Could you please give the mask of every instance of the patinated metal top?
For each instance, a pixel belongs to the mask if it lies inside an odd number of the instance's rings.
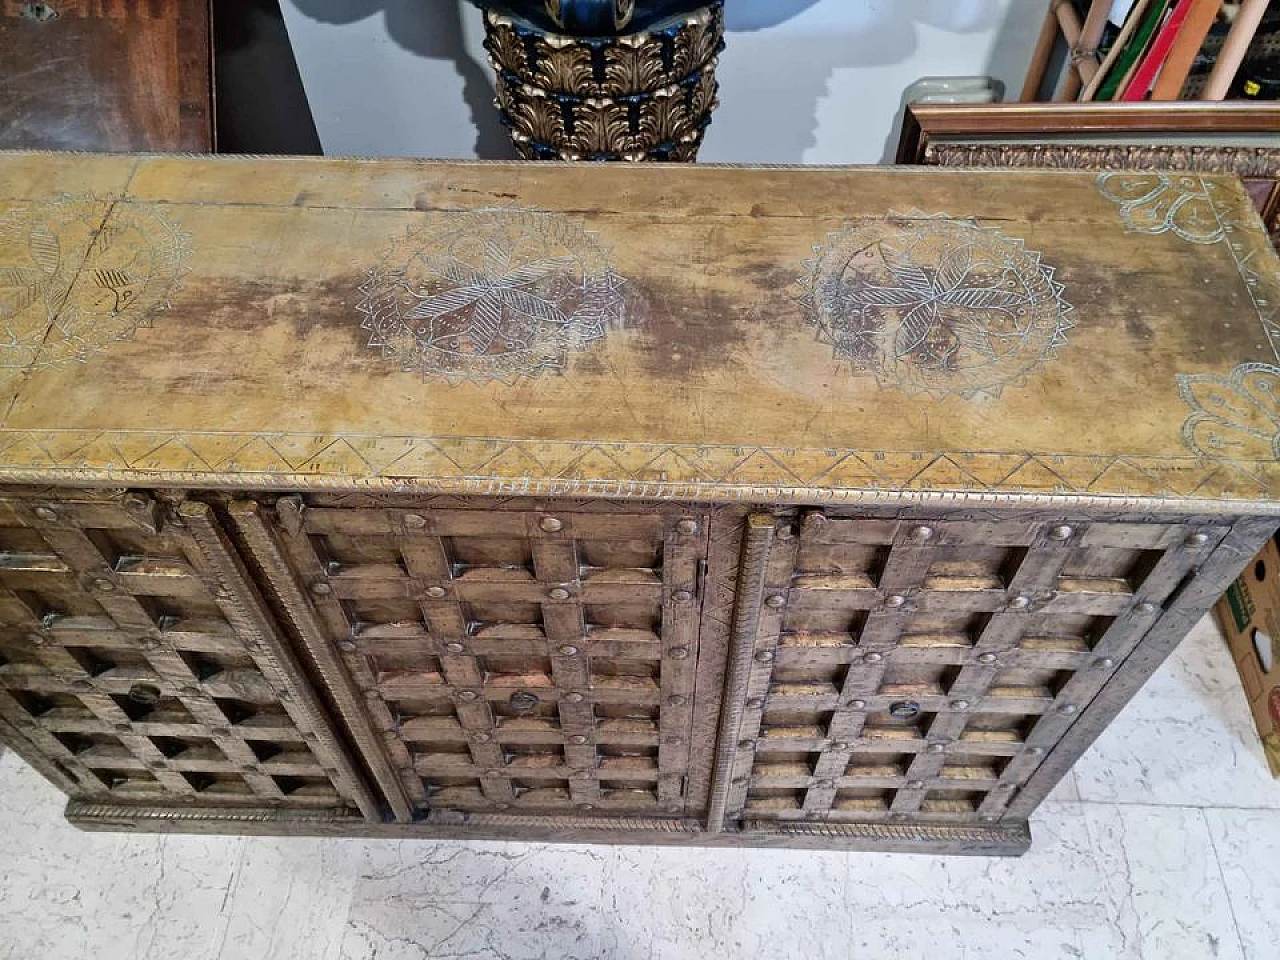
[[[373,161],[105,157],[18,153],[0,155],[1,479],[16,482],[394,488],[798,502],[1082,498],[1177,508],[1271,510],[1279,497],[1280,269],[1240,185],[1212,176],[865,169],[623,168]]]

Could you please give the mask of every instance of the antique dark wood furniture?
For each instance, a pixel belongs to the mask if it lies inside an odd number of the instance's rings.
[[[1003,171],[599,167],[0,154],[0,305],[7,334],[0,374],[0,737],[70,796],[68,818],[84,828],[830,847],[1015,854],[1029,844],[1028,816],[1277,527],[1280,270],[1239,183],[1227,177]]]
[[[213,147],[212,51],[208,0],[114,0],[110,4],[89,0],[56,0],[52,3],[0,0],[0,148],[37,148],[109,151],[209,152]]]

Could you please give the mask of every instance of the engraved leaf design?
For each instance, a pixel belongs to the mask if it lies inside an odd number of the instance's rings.
[[[903,320],[895,337],[894,354],[898,357],[905,357],[924,346],[939,322],[939,315],[936,305],[932,302],[927,302],[914,307]]]
[[[1071,306],[1061,299],[1062,286],[1053,282],[1053,271],[1023,245],[973,221],[915,215],[891,215],[885,222],[864,224],[832,237],[832,246],[815,261],[806,299],[824,339],[835,347],[835,355],[901,384],[935,393],[998,393],[1005,383],[1022,378],[1064,340]]]
[[[502,301],[510,307],[527,317],[543,322],[561,325],[568,323],[568,317],[554,304],[519,289],[505,289],[501,295]]]
[[[32,225],[28,240],[28,247],[32,259],[44,274],[51,276],[57,272],[61,258],[59,240],[47,223],[38,221]]]

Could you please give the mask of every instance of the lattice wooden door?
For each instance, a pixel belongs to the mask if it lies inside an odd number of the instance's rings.
[[[693,724],[703,561],[707,551],[707,516],[679,508],[576,510],[555,506],[540,510],[498,503],[487,509],[328,507],[287,497],[270,509],[244,502],[231,508],[239,529],[271,581],[399,819],[458,812],[540,816],[675,816],[705,806],[709,775],[690,776],[692,768],[710,766],[710,735],[695,744]]]
[[[55,497],[11,495],[0,499],[0,721],[8,742],[75,799],[138,808],[133,815],[196,817],[198,807],[341,811],[355,805],[370,819],[379,817],[379,807],[321,717],[318,704],[206,504],[192,501],[165,505],[142,493],[77,495],[75,491],[58,491]]]
[[[1061,519],[847,519],[814,511],[797,523],[752,517],[741,590],[759,595],[758,616],[735,641],[725,747],[718,794],[728,821],[821,821],[832,824],[900,820],[918,823],[961,824],[1024,818],[1052,784],[1039,777],[1031,797],[1023,789],[1132,653],[1173,595],[1226,534],[1227,527],[1209,522],[1105,522]]]

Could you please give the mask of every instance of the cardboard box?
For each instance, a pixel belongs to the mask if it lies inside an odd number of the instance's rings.
[[[1273,775],[1280,778],[1280,548],[1273,539],[1230,588],[1214,609],[1223,630],[1243,684]]]

